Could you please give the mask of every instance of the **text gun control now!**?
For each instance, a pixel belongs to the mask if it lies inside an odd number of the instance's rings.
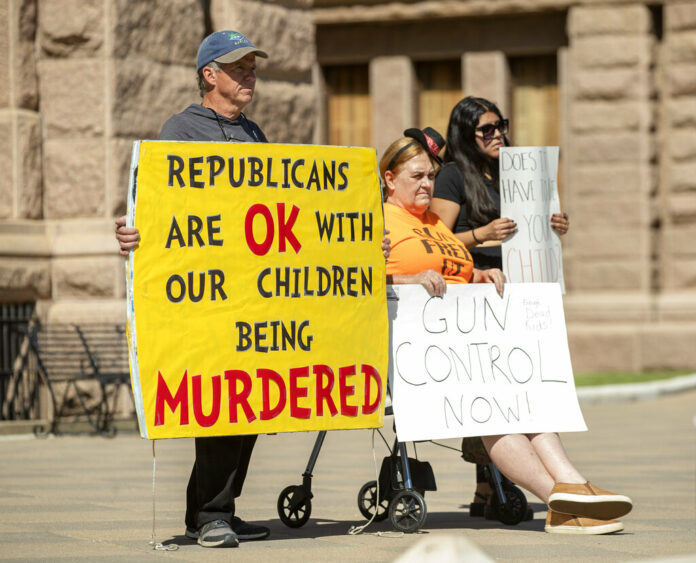
[[[429,297],[421,286],[397,286],[398,300],[391,308],[393,401],[396,426],[400,439],[406,441],[517,433],[553,432],[586,430],[577,400],[565,329],[560,289],[557,283],[539,284],[506,284],[503,297],[499,297],[492,284],[450,285],[442,298]],[[420,413],[418,417],[410,416],[414,408]]]

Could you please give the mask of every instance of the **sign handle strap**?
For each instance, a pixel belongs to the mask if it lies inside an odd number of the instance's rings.
[[[152,547],[153,550],[162,551],[171,551],[178,550],[179,546],[175,544],[171,544],[165,545],[160,542],[157,542],[156,537],[155,525],[156,517],[155,493],[156,491],[156,457],[155,438],[152,441],[152,456],[153,460],[152,479],[152,530],[151,539],[149,543]]]
[[[372,431],[372,446],[373,461],[375,470],[376,482],[376,495],[377,503],[379,503],[379,475],[376,457],[375,444],[375,434],[378,430],[374,429]],[[375,506],[375,510],[370,519],[365,524],[358,526],[351,526],[347,533],[349,535],[358,535],[364,532],[365,529],[373,522],[378,510],[378,506]],[[379,531],[371,534],[382,537],[401,537],[405,534],[402,532],[383,532]]]

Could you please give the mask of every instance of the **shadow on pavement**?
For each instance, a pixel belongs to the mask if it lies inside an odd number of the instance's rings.
[[[543,532],[545,520],[543,513],[547,507],[540,503],[530,503],[536,515],[533,520],[521,523],[516,526],[508,526],[498,521],[469,517],[467,511],[457,512],[433,512],[428,514],[424,527],[419,533],[426,533],[443,530],[488,529],[516,529]],[[310,539],[345,536],[353,526],[357,527],[367,523],[363,520],[336,520],[317,518],[311,518],[306,524],[299,528],[290,528],[285,526],[277,519],[261,521],[254,520],[254,524],[270,527],[271,535],[263,541],[275,541],[293,539]],[[379,522],[373,522],[365,529],[364,533],[392,533],[396,532],[389,519]],[[183,546],[197,543],[181,534],[161,542],[165,545],[173,544]]]

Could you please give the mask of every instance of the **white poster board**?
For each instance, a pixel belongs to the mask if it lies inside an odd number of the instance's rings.
[[[569,353],[559,284],[506,284],[502,299],[491,284],[448,285],[444,298],[430,297],[421,285],[394,286],[399,301],[390,301],[391,347],[390,374],[393,408],[399,441],[411,441],[512,433],[560,432],[587,430],[577,399]]]
[[[503,270],[508,281],[512,283],[533,282],[558,282],[565,294],[560,237],[550,226],[550,215],[560,212],[557,180],[559,147],[502,147],[500,151],[499,166],[501,205],[501,215],[517,222],[517,232],[502,243],[502,256]]]

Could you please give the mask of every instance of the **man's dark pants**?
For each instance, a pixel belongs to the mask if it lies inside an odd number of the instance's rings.
[[[186,527],[192,529],[198,529],[207,522],[220,519],[230,522],[235,514],[235,498],[240,495],[248,467],[251,455],[257,436],[253,435],[238,436],[206,437],[195,439],[196,457],[187,489]]]

